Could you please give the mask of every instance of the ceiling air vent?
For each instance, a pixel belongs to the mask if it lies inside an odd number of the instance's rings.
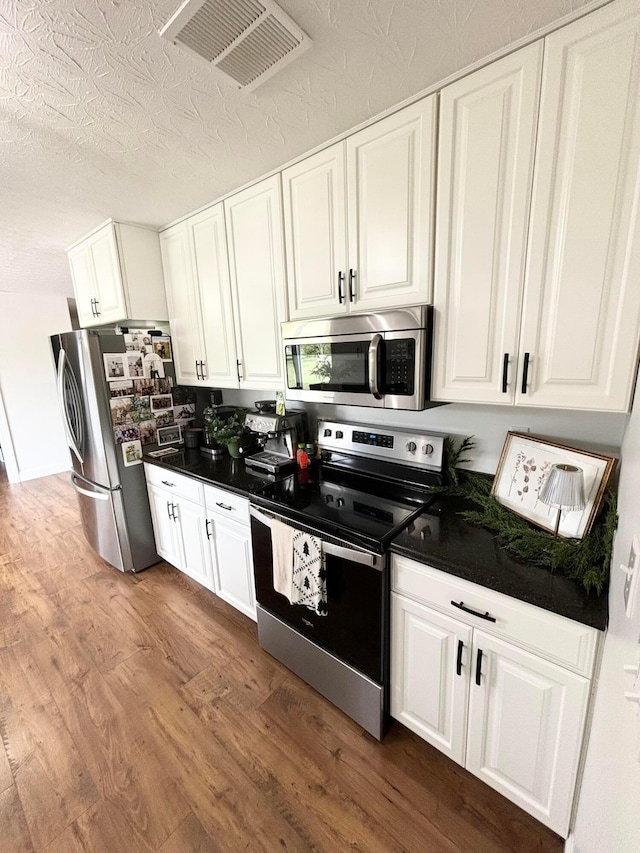
[[[252,90],[293,60],[311,45],[311,40],[273,0],[186,0],[159,34],[176,44],[181,44],[216,66],[244,89]]]

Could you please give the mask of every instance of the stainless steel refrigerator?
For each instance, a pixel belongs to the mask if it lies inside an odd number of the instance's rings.
[[[100,557],[119,570],[138,572],[158,562],[142,463],[126,467],[120,446],[116,443],[111,415],[109,384],[106,377],[103,354],[125,352],[124,335],[100,330],[80,330],[52,336],[51,340],[57,371],[58,392],[66,437],[71,453],[71,482],[77,494],[86,538]]]

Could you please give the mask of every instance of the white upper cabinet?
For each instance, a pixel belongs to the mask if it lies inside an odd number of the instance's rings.
[[[239,365],[240,387],[272,389],[283,384],[283,370],[281,350],[280,323],[286,320],[286,290],[280,178],[277,174],[225,200],[224,206],[226,221],[236,338]]]
[[[435,319],[436,342],[434,400],[469,401],[619,412],[628,411],[635,377],[640,329],[640,243],[639,238],[640,180],[640,10],[633,0],[621,0],[583,17],[546,38],[538,116],[537,82],[540,64],[540,45],[533,45],[457,82],[442,93],[436,250]],[[525,261],[523,257],[533,146],[535,158]]]
[[[527,378],[518,385],[517,404],[626,412],[629,406],[635,374],[640,323],[640,73],[640,8],[635,0],[626,0],[610,4],[547,37],[545,56],[521,342],[520,349],[529,362]]]
[[[68,252],[80,325],[86,327],[119,322],[126,319],[149,320],[167,320],[167,313],[158,232],[144,227],[110,221],[72,247]]]
[[[436,135],[437,95],[433,95],[349,137],[346,142],[347,150],[349,265],[347,288],[355,310],[374,310],[430,302],[432,295],[433,200]]]
[[[236,358],[223,205],[218,204],[161,233],[161,243],[177,379],[182,384],[221,387],[238,387]]]
[[[543,46],[540,41],[482,69],[445,88],[441,93],[434,299],[436,313],[433,399],[506,403],[513,402],[525,260]]]
[[[292,319],[426,303],[430,301],[433,234],[433,185],[437,99],[434,95],[406,108],[282,172],[289,286],[289,309]]]
[[[160,236],[161,247],[169,314],[176,379],[179,384],[195,385],[200,382],[199,364],[204,354],[204,342],[196,279],[193,272],[188,225],[184,221],[164,231]]]
[[[347,251],[346,210],[345,143],[338,143],[283,171],[282,175],[286,244],[286,254],[289,289],[289,312],[292,319],[344,313],[348,310],[348,298],[345,287]]]

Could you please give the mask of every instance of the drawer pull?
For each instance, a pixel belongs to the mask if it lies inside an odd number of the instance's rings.
[[[165,480],[160,481],[165,485],[172,488],[175,487],[175,484]]]
[[[477,652],[476,671],[476,685],[481,686],[481,669],[483,653],[482,649],[479,648]]]
[[[221,502],[216,502],[216,506],[228,511],[231,511],[235,508],[229,505],[228,505]]]
[[[464,644],[462,640],[459,640],[458,643],[457,655],[456,668],[456,672],[459,677],[462,673],[462,655],[464,647]]]
[[[462,601],[458,602],[451,600],[451,605],[468,613],[477,617],[494,623],[497,621],[496,618],[491,616],[488,611],[483,614],[477,611],[465,606]]]

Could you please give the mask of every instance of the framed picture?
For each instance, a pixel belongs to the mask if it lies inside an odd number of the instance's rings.
[[[171,425],[173,426],[159,427],[157,429],[157,443],[159,446],[173,443],[178,443],[182,441],[181,427],[177,425]]]
[[[558,511],[557,507],[550,506],[540,501],[540,493],[552,466],[556,464],[568,464],[582,468],[584,481],[585,507],[581,510],[562,510],[558,535],[569,538],[581,538],[588,533],[597,514],[605,488],[617,462],[615,457],[589,452],[558,444],[526,434],[508,432],[492,488],[492,494],[507,508],[545,530],[554,531]]]

